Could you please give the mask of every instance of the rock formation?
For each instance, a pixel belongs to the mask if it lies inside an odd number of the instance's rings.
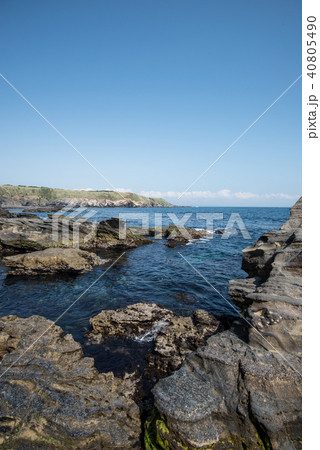
[[[140,420],[138,407],[132,399],[135,387],[129,377],[123,380],[115,377],[110,373],[99,373],[94,367],[94,359],[84,357],[80,344],[74,341],[71,335],[64,335],[61,329],[50,321],[38,316],[22,319],[15,316],[8,316],[0,319],[0,411],[0,447],[10,449],[25,449],[29,448],[40,449],[54,448],[91,449],[140,449]]]
[[[162,327],[156,335],[154,341],[154,346],[153,351],[149,354],[147,358],[149,365],[149,373],[153,373],[160,377],[168,375],[180,367],[186,356],[193,351],[206,343],[207,338],[217,332],[220,326],[220,322],[211,314],[203,310],[194,310],[192,317],[173,316],[170,320],[168,326]]]
[[[90,341],[101,342],[111,336],[118,336],[145,341],[154,341],[154,347],[151,353],[146,356],[149,363],[148,374],[160,376],[167,375],[180,366],[186,355],[205,343],[207,337],[212,335],[218,330],[220,323],[213,315],[201,310],[194,311],[192,317],[182,317],[165,308],[152,303],[138,303],[123,309],[113,310],[104,310],[94,317],[90,319],[91,329],[87,336]]]
[[[153,237],[160,239],[163,238],[167,239],[166,246],[173,248],[179,245],[188,243],[192,240],[195,240],[211,236],[211,233],[205,230],[201,230],[182,226],[177,226],[170,223],[169,227],[151,227],[147,228],[143,227],[128,227],[129,230],[136,234]],[[216,230],[213,234],[223,234],[225,230]]]
[[[198,239],[210,236],[210,233],[205,230],[197,230],[192,228],[177,226],[170,224],[169,228],[166,231],[165,236],[168,241],[166,245],[169,247],[175,247],[180,244],[187,243],[194,239]]]
[[[78,274],[86,272],[90,270],[95,266],[103,264],[107,261],[100,258],[94,253],[72,248],[50,248],[43,250],[30,253],[20,254],[3,258],[3,263],[9,267],[8,275],[50,275],[60,273]]]
[[[0,249],[12,253],[34,251],[52,247],[72,247],[77,246],[84,250],[93,250],[110,248],[129,249],[153,242],[141,236],[134,234],[128,229],[123,239],[119,231],[122,223],[119,219],[115,218],[96,223],[82,219],[76,219],[68,217],[59,216],[46,220],[33,216],[32,218],[18,217],[0,217]]]
[[[243,267],[249,274],[248,279],[231,281],[229,287],[231,299],[246,308],[243,320],[231,330],[217,334],[209,338],[205,346],[188,355],[182,367],[172,375],[159,381],[153,391],[157,411],[146,427],[146,448],[179,449],[209,448],[222,449],[261,449],[288,450],[301,448],[301,246],[301,198],[291,210],[291,218],[277,231],[267,232],[254,244],[243,251]]]
[[[103,338],[110,336],[122,336],[134,338],[141,337],[149,333],[151,333],[155,326],[168,324],[175,313],[153,303],[137,303],[139,304],[129,305],[127,308],[114,310],[104,310],[89,320],[92,328],[90,332],[91,337],[100,342]]]
[[[23,213],[14,213],[10,212],[6,209],[1,209],[0,207],[0,218],[34,218],[36,217],[34,214],[22,212]]]

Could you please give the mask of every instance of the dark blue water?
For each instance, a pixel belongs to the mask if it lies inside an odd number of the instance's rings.
[[[90,288],[58,322],[65,332],[71,333],[77,341],[84,342],[83,334],[89,327],[89,319],[103,309],[115,309],[139,302],[155,302],[173,310],[182,315],[191,314],[192,310],[202,308],[220,316],[235,315],[235,311],[228,304],[179,254],[179,252],[228,300],[227,288],[228,280],[246,277],[246,273],[241,270],[242,255],[241,250],[257,240],[262,233],[271,229],[278,229],[289,217],[289,208],[139,208],[132,210],[121,208],[105,208],[96,210],[96,215],[90,219],[97,221],[112,217],[118,217],[119,213],[128,213],[138,215],[142,213],[149,213],[150,226],[154,225],[154,214],[162,214],[164,227],[173,221],[166,214],[175,214],[179,217],[188,212],[193,214],[185,225],[194,228],[205,228],[205,222],[196,218],[196,213],[223,213],[223,220],[215,221],[214,228],[225,228],[232,212],[240,215],[251,237],[246,239],[237,228],[230,234],[228,239],[222,239],[220,235],[213,235],[212,239],[199,240],[176,248],[165,247],[166,240],[156,240],[151,244],[129,251],[99,280]],[[0,317],[10,314],[14,314],[25,317],[35,314],[54,320],[72,303],[105,271],[106,267],[102,266],[94,269],[90,272],[76,277],[42,278],[28,278],[6,277],[7,269],[1,264],[0,295]],[[141,226],[141,220],[136,220],[131,216],[130,225]],[[43,218],[47,214],[37,214]],[[115,252],[111,257],[116,258]]]

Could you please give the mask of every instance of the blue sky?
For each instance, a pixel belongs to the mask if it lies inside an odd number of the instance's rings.
[[[212,0],[142,0],[44,1],[2,0],[0,7],[0,71],[116,188],[154,195],[159,194],[176,204],[290,206],[301,193],[301,79],[297,82],[247,134],[238,142],[178,202],[177,197],[301,74],[301,2],[296,0],[231,0],[227,2]],[[1,154],[0,183],[35,185],[67,188],[111,189],[108,184],[0,78],[0,136]]]

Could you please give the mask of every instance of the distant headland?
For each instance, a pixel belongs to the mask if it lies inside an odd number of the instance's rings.
[[[130,192],[121,192],[102,190],[91,191],[83,190],[70,190],[55,188],[18,185],[19,186],[7,185],[0,185],[0,207],[9,208],[16,208],[20,207],[31,208],[44,208],[48,207],[52,208],[75,207],[170,207],[173,205],[161,198],[150,198]]]

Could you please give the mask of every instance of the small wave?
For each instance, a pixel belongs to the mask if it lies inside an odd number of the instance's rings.
[[[225,234],[230,235],[235,235],[239,234],[239,231],[235,228],[228,228],[225,230]]]
[[[208,242],[212,239],[211,238],[207,236],[208,237],[204,237],[197,239],[193,239],[186,243],[186,246],[196,244],[198,242]]]
[[[214,231],[205,229],[203,228],[193,228],[197,231],[205,231],[210,234],[214,234]]]
[[[166,322],[156,322],[151,330],[147,332],[140,336],[139,336],[132,338],[136,341],[141,342],[152,342],[159,332],[163,327],[168,325],[168,323]]]

